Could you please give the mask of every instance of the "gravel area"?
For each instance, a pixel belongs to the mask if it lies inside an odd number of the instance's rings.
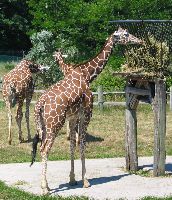
[[[86,160],[87,176],[92,186],[88,188],[82,188],[81,175],[81,164],[80,160],[75,160],[75,171],[76,179],[79,183],[75,186],[69,186],[68,182],[69,180],[70,165],[70,161],[48,161],[48,170],[47,177],[49,185],[51,189],[51,195],[55,195],[68,196],[75,195],[79,196],[83,195],[88,197],[101,200],[106,199],[126,199],[133,200],[141,198],[147,196],[164,197],[172,195],[172,176],[162,177],[144,177],[137,175],[132,175],[124,171],[125,163],[125,158],[112,158],[108,159],[90,159]],[[4,181],[7,185],[11,185],[32,193],[37,194],[41,194],[40,181],[42,168],[41,163],[36,162],[31,168],[29,163],[5,164],[0,164],[0,180]],[[152,170],[153,157],[140,157],[139,160],[139,167],[143,167],[146,171],[146,169]],[[172,171],[172,156],[167,156],[166,161],[166,169],[171,175]]]

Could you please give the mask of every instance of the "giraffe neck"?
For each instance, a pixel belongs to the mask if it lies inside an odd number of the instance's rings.
[[[62,57],[61,55],[59,59],[58,58],[58,63],[60,68],[64,75],[65,77],[66,75],[69,71],[71,67],[71,65],[69,64],[64,63],[64,61]]]
[[[103,48],[93,59],[88,61],[88,62],[81,65],[81,68],[83,72],[86,76],[87,81],[90,83],[101,73],[105,66],[111,54],[113,46],[113,35],[111,35],[106,42]]]
[[[69,69],[68,70],[68,65],[64,63],[64,61],[61,55],[58,61],[59,65],[59,66],[62,71],[64,75],[64,77],[67,73]]]

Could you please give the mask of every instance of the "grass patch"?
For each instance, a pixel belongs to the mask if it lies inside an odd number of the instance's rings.
[[[14,187],[10,187],[6,185],[2,182],[0,180],[0,199],[5,200],[31,200],[29,199],[36,200],[87,200],[90,198],[86,197],[82,197],[84,196],[78,197],[77,196],[71,197],[66,197],[66,198],[59,196],[40,196],[31,194],[18,189]],[[156,198],[158,197],[146,197],[144,198],[139,199],[142,200],[172,200],[172,197]]]
[[[154,177],[153,174],[153,170],[151,169],[152,170],[147,169],[149,170],[145,169],[146,170],[142,169],[139,169],[139,170],[135,172],[136,171],[128,171],[129,174],[133,174],[138,175],[144,177],[149,177],[153,178]],[[161,176],[158,176],[162,178],[169,177],[167,178],[171,177],[172,177],[172,176],[171,172],[165,172],[165,175]]]
[[[15,183],[14,182],[14,186],[18,186],[21,185],[19,186],[23,185],[27,185],[29,184],[25,181],[19,180]]]
[[[93,111],[93,115],[90,123],[88,128],[87,143],[86,154],[86,158],[100,158],[121,157],[125,156],[125,107],[113,107],[105,108],[103,112],[100,111],[95,107]],[[3,103],[0,103],[0,113],[1,111],[0,120],[1,121],[0,132],[1,137],[0,144],[0,163],[25,162],[30,162],[31,158],[31,143],[25,143],[19,144],[18,139],[18,129],[14,118],[15,114],[15,107],[12,111],[13,115],[13,122],[12,127],[13,139],[12,144],[13,145],[9,146],[7,141],[8,135],[8,119],[6,109]],[[149,105],[139,105],[137,114],[138,120],[138,156],[149,156],[153,155],[154,135],[154,119],[153,113]],[[56,138],[49,156],[49,160],[66,160],[70,159],[69,146],[69,141],[66,140],[66,125],[61,130]],[[166,149],[167,155],[172,155],[172,113],[167,107],[167,126]],[[32,136],[36,134],[35,125],[33,117],[33,111],[34,107],[32,104],[31,109],[30,117],[31,131]],[[22,130],[24,138],[26,139],[27,135],[25,119],[23,114]],[[76,148],[76,159],[80,158],[79,148]],[[37,156],[37,162],[40,158],[39,152]]]
[[[54,197],[50,196],[39,196],[28,193],[13,187],[9,187],[4,184],[4,183],[0,181],[0,199],[5,200],[31,200],[29,199],[36,200],[78,200],[76,199],[81,200],[88,200],[88,198],[86,197],[71,197],[65,198],[58,196]]]
[[[7,62],[0,62],[0,78],[1,78],[6,74],[10,71],[9,70],[13,69],[14,67],[17,63],[18,62],[9,62],[11,63]]]
[[[140,199],[143,200],[172,200],[172,197],[165,197],[161,198],[157,197],[147,197]]]

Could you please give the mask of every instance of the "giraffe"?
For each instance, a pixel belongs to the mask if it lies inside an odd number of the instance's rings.
[[[29,126],[29,108],[34,89],[34,82],[32,76],[33,73],[36,73],[44,70],[45,68],[42,66],[25,59],[24,59],[19,63],[18,63],[14,69],[4,76],[2,94],[8,111],[9,127],[8,143],[11,145],[12,139],[12,133],[11,129],[12,117],[11,108],[15,106],[17,103],[17,107],[16,120],[19,130],[18,137],[20,142],[24,141],[23,140],[21,128],[21,123],[23,114],[22,112],[22,108],[24,100],[26,99],[26,109],[25,116],[27,125],[28,137],[28,141],[32,139],[31,138]]]
[[[65,76],[70,72],[68,71],[72,70],[75,65],[73,64],[65,63],[63,59],[63,56],[60,50],[56,51],[55,51],[53,55],[53,56],[55,59],[55,60],[59,66],[61,70],[62,71],[64,76]]]
[[[60,68],[64,75],[65,77],[69,72],[71,69],[72,71],[75,65],[73,64],[65,63],[63,57],[63,56],[60,50],[57,51],[53,53],[55,54],[53,55]],[[66,120],[67,128],[67,140],[70,140],[70,133],[69,126],[69,122],[70,121]],[[79,142],[79,138],[78,131],[76,128],[76,143],[78,146]]]
[[[71,185],[76,184],[75,178],[74,167],[74,162],[75,138],[76,134],[75,133],[76,127],[78,126],[77,122],[79,122],[79,127],[78,129],[80,141],[80,152],[82,167],[82,175],[83,187],[89,187],[90,185],[86,175],[85,158],[85,153],[86,143],[85,136],[88,125],[91,117],[93,101],[91,90],[89,88],[89,82],[96,78],[101,72],[106,64],[107,60],[111,53],[114,43],[128,44],[129,43],[142,43],[142,41],[121,28],[120,28],[112,34],[110,36],[106,42],[101,52],[91,60],[85,63],[75,66],[73,70],[70,70],[63,80],[53,85],[42,95],[38,101],[35,106],[35,118],[37,129],[37,133],[34,138],[33,144],[32,159],[31,166],[35,160],[36,153],[38,141],[41,140],[41,144],[40,149],[42,160],[43,167],[42,168],[42,175],[41,186],[43,194],[49,193],[49,189],[48,184],[46,177],[47,169],[47,162],[49,153],[55,139],[59,131],[64,124],[67,117],[69,119],[70,135],[70,152],[71,160],[70,183]]]

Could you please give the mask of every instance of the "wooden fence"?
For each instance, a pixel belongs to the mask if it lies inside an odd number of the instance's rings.
[[[126,106],[125,97],[125,91],[121,91],[107,92],[103,91],[103,87],[101,86],[99,86],[97,92],[92,92],[93,96],[96,97],[97,95],[97,101],[94,101],[93,105],[95,106],[99,106],[100,109],[103,109],[104,106]],[[124,101],[105,101],[105,96],[108,95],[113,95],[122,96],[124,97]],[[170,92],[166,92],[167,96],[167,103],[169,103],[170,109],[171,111],[172,109],[172,87],[170,87]],[[38,96],[37,94],[43,93],[46,90],[35,90],[34,93]],[[2,91],[1,82],[0,85],[0,94]],[[31,104],[32,103],[36,103],[36,100],[32,100]],[[145,104],[145,102],[140,102],[141,104]],[[3,101],[2,97],[1,99],[0,97],[0,101]]]

